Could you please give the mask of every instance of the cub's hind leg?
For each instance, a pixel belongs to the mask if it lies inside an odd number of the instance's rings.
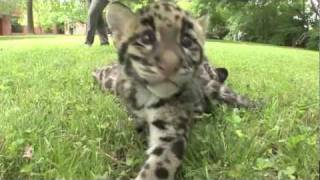
[[[112,65],[108,65],[101,68],[99,68],[92,72],[92,75],[94,79],[99,85],[103,91],[110,92],[114,94],[115,94],[116,90],[116,82],[119,75],[119,64],[110,64]]]
[[[225,103],[231,106],[238,107],[252,108],[257,106],[256,105],[255,102],[252,101],[245,97],[240,95],[227,86],[226,85],[214,80],[210,80],[205,87],[204,91],[205,91],[206,96],[212,103],[216,103],[214,102],[217,101]]]

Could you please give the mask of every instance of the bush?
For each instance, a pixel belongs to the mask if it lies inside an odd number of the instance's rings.
[[[226,36],[230,31],[227,27],[223,26],[220,26],[218,25],[214,27],[212,31],[207,33],[207,38],[212,39],[224,39]]]
[[[319,32],[320,29],[319,28],[315,28],[315,29],[310,30],[308,34],[309,34],[309,38],[307,44],[306,43],[306,48],[310,49],[315,50],[319,49],[319,43],[320,39]]]

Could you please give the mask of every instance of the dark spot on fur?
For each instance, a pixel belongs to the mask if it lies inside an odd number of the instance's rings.
[[[154,8],[158,10],[159,8],[160,10],[160,8],[159,4],[155,4],[157,5],[154,5]]]
[[[146,132],[148,128],[147,129],[146,124],[139,124],[135,126],[135,129],[138,134],[141,134],[148,133]]]
[[[189,118],[181,116],[180,115],[179,119],[181,123],[188,123],[189,122]]]
[[[171,163],[170,159],[167,158],[163,161],[169,164]]]
[[[157,54],[155,57],[156,62],[160,62],[160,58]]]
[[[134,87],[132,90],[131,88],[131,91],[129,95],[129,98],[128,98],[131,105],[133,109],[138,110],[142,109],[144,106],[144,105],[139,106],[137,101],[136,99],[136,95],[137,91]]]
[[[155,30],[155,26],[154,21],[152,16],[148,16],[150,17],[143,18],[141,21],[141,24],[145,26],[149,26],[154,30]]]
[[[185,132],[187,129],[187,125],[184,123],[179,123],[178,125],[178,129],[183,129]]]
[[[179,20],[180,18],[180,16],[179,15],[175,15],[175,20]]]
[[[160,140],[166,142],[170,142],[174,140],[175,138],[176,137],[168,136],[166,137],[160,137]]]
[[[177,158],[181,160],[183,158],[184,150],[184,141],[181,139],[180,139],[174,143],[171,148],[172,152],[176,155]]]
[[[165,6],[169,6],[171,5],[167,2],[162,2],[162,5]]]
[[[148,6],[139,10],[139,14],[142,16],[150,11],[150,7]]]
[[[195,109],[194,110],[193,112],[200,115],[203,113],[203,108],[201,106]]]
[[[142,16],[145,12],[145,10],[144,9],[140,9],[139,12],[140,15]]]
[[[127,57],[125,56],[129,45],[130,44],[136,41],[136,39],[140,37],[140,35],[138,34],[133,35],[130,39],[129,37],[129,40],[123,43],[120,48],[118,55],[120,64],[124,64],[126,60],[125,58]]]
[[[97,72],[99,73],[99,80],[101,81],[103,78],[103,72],[101,71]]]
[[[160,167],[158,166],[163,166],[163,162],[159,162],[161,161],[157,162],[157,166]]]
[[[189,29],[192,29],[193,27],[193,23],[188,20],[185,18],[183,18],[183,20],[182,31],[185,32]]]
[[[107,89],[111,89],[112,87],[112,80],[109,80],[104,83],[104,87]]]
[[[159,147],[158,147],[154,149],[152,153],[153,154],[159,156],[163,153],[164,149],[165,148]]]
[[[175,10],[179,11],[183,10],[179,7],[177,6],[176,5]]]
[[[219,93],[217,91],[213,91],[211,94],[211,97],[214,98],[218,98],[219,97]]]
[[[149,12],[150,10],[150,6],[147,6],[145,9],[146,12]]]
[[[160,20],[164,19],[163,18],[162,15],[158,13],[154,13],[156,17]]]
[[[169,4],[165,3],[164,5],[163,3],[165,11],[170,12],[171,12],[171,9]]]
[[[144,48],[144,45],[141,43],[137,41],[133,43],[133,46],[138,46],[136,47]]]
[[[212,90],[211,95],[212,98],[218,98],[220,93],[219,94],[220,87],[221,89],[221,84],[216,82],[212,82],[210,85],[210,89]]]
[[[126,42],[127,43],[123,43],[120,48],[119,53],[118,52],[120,64],[123,64],[125,61],[124,55],[126,52],[128,48],[128,43]]]
[[[166,128],[166,122],[162,120],[158,120],[160,119],[156,120],[153,122],[152,123],[154,126],[162,130],[165,130]]]
[[[168,101],[164,99],[160,99],[159,101],[147,107],[150,108],[158,108],[166,104]]]
[[[125,64],[125,73],[129,76],[133,76],[134,73],[133,70],[131,61],[126,60],[124,64]]]
[[[147,60],[142,57],[137,56],[132,54],[129,54],[129,58],[135,61],[139,62],[144,65],[147,66],[151,66],[151,65]]]
[[[150,164],[146,163],[144,166],[144,169],[150,169]]]
[[[122,80],[116,83],[116,93],[120,93],[123,88],[125,81],[126,80]]]
[[[155,174],[158,178],[163,179],[165,179],[169,177],[169,172],[166,168],[160,167],[161,168],[157,168],[155,171]]]

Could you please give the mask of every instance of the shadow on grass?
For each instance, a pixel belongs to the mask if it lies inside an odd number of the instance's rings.
[[[318,51],[316,50],[310,49],[299,47],[287,46],[283,45],[279,45],[264,43],[255,42],[243,41],[226,40],[214,39],[208,39],[205,41],[210,42],[217,42],[233,44],[251,45],[252,45],[264,47],[266,46],[280,48],[290,49],[297,50],[303,50],[314,51]]]
[[[49,38],[53,38],[58,36],[48,35],[13,35],[11,36],[0,36],[0,41],[3,40],[13,40],[28,39],[34,39]]]

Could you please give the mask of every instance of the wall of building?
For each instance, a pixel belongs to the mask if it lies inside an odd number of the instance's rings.
[[[82,35],[86,34],[87,28],[86,24],[80,23],[76,23],[72,24],[65,24],[65,31],[64,29],[65,34],[71,35],[70,34],[78,35]]]
[[[0,35],[4,34],[2,32],[3,27],[2,29],[2,18],[0,16]]]
[[[11,33],[11,26],[10,17],[5,15],[1,15],[3,16],[0,16],[1,21],[0,22],[1,23],[0,26],[1,30],[0,31],[0,35],[10,35]]]
[[[82,35],[86,34],[86,30],[87,30],[86,24],[80,23],[76,23],[72,24],[64,24],[64,30],[62,25],[62,29],[60,29],[56,26],[55,25],[52,29],[52,32],[45,32],[44,29],[41,28],[36,26],[34,28],[35,34],[47,34],[45,33],[54,34],[69,34]],[[10,16],[6,15],[1,15],[0,13],[0,36],[2,35],[28,34],[27,30],[27,26],[23,25],[22,26],[22,31],[13,33],[12,31],[12,27],[11,20]]]
[[[45,33],[42,28],[38,27],[34,27],[34,33],[37,34],[45,34]],[[28,34],[28,30],[27,26],[23,26],[23,32],[21,33],[18,34]]]

